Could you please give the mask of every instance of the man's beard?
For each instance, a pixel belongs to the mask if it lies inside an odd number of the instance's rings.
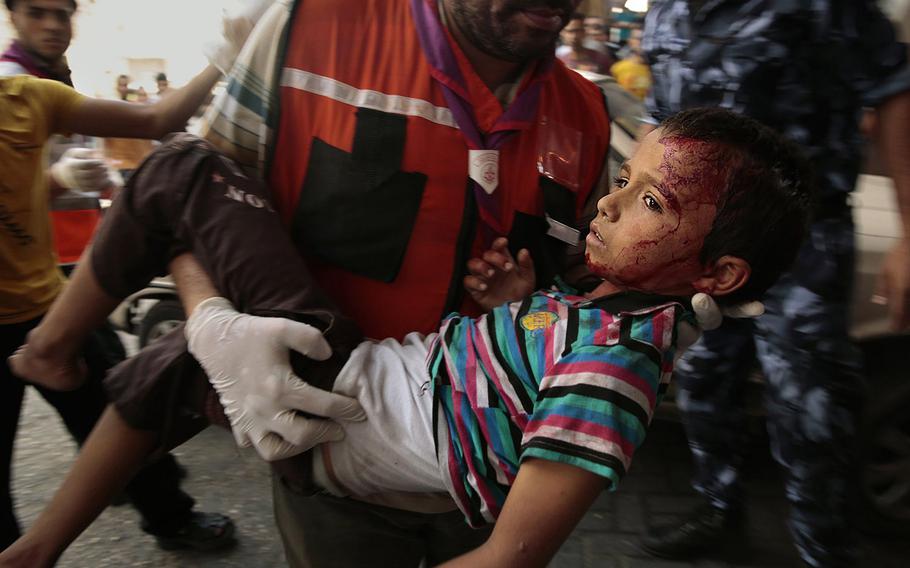
[[[522,33],[522,28],[513,18],[522,11],[533,6],[545,6],[561,11],[566,22],[573,9],[573,5],[567,0],[554,0],[550,2],[536,2],[532,4],[515,0],[507,5],[503,11],[495,14],[490,13],[487,6],[473,6],[464,1],[452,2],[452,15],[454,23],[473,45],[488,55],[506,61],[521,62],[545,56],[554,51],[559,31],[533,30],[529,33]]]

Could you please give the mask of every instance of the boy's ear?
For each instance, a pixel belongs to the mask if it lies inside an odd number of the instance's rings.
[[[751,274],[751,267],[748,262],[741,258],[728,255],[724,255],[708,267],[703,275],[692,283],[696,291],[705,293],[715,297],[729,294],[742,287],[748,280]]]

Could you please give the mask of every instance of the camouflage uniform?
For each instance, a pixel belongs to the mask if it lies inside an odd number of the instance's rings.
[[[696,466],[695,487],[717,507],[731,510],[741,506],[744,427],[743,392],[751,363],[757,354],[767,379],[768,428],[774,457],[787,471],[787,494],[792,506],[790,527],[801,556],[811,566],[849,566],[854,554],[845,505],[857,412],[863,393],[859,353],[846,337],[854,258],[853,225],[848,198],[858,175],[862,142],[858,129],[862,109],[910,88],[910,70],[906,63],[906,46],[895,41],[892,26],[871,0],[772,0],[743,2],[728,0],[654,0],[646,18],[643,48],[651,65],[655,83],[646,103],[655,121],[682,109],[700,106],[723,106],[756,118],[800,143],[815,166],[822,199],[795,267],[772,288],[765,299],[767,314],[755,321],[728,321],[716,331],[706,333],[677,366],[679,400]]]

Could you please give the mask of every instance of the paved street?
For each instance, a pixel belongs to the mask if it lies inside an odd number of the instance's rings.
[[[681,426],[671,421],[657,420],[619,494],[605,494],[592,509],[551,565],[561,568],[683,568],[757,567],[786,568],[799,566],[783,522],[786,509],[780,479],[765,452],[757,451],[753,466],[754,475],[750,486],[749,547],[734,543],[711,558],[692,563],[657,561],[642,554],[636,547],[637,534],[650,524],[672,520],[697,502],[689,486],[690,463]],[[223,567],[268,568],[284,566],[280,543],[272,524],[268,469],[253,453],[237,450],[229,433],[212,428],[174,452],[191,473],[185,483],[186,490],[198,500],[200,510],[227,512],[238,522],[238,545],[229,551],[210,554],[162,552],[138,527],[137,515],[127,506],[110,508],[67,552],[59,566],[67,568],[141,567]],[[16,458],[15,486],[20,516],[28,524],[52,493],[72,459],[74,448],[52,409],[30,389],[21,425]],[[862,567],[905,568],[910,558],[910,543],[868,542]]]

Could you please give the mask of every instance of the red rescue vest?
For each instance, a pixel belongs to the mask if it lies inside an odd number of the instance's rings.
[[[81,196],[71,196],[66,195],[51,202],[51,210],[50,214],[52,223],[54,244],[59,263],[64,264],[76,263],[90,243],[101,218],[101,209],[98,198]]]
[[[477,311],[463,300],[462,279],[466,261],[483,250],[472,187],[468,177],[468,144],[456,125],[420,43],[408,0],[307,0],[295,6],[281,75],[280,120],[269,175],[277,206],[321,284],[371,338],[401,337],[409,331],[432,332],[449,310]],[[609,141],[609,121],[600,89],[557,62],[544,78],[536,118],[524,125],[500,147],[499,172],[500,225],[514,245],[530,247],[540,270],[548,254],[562,255],[563,245],[547,233],[546,215],[573,225],[605,165]],[[452,39],[446,36],[463,75],[479,129],[486,133],[503,113],[502,106],[474,72]]]

